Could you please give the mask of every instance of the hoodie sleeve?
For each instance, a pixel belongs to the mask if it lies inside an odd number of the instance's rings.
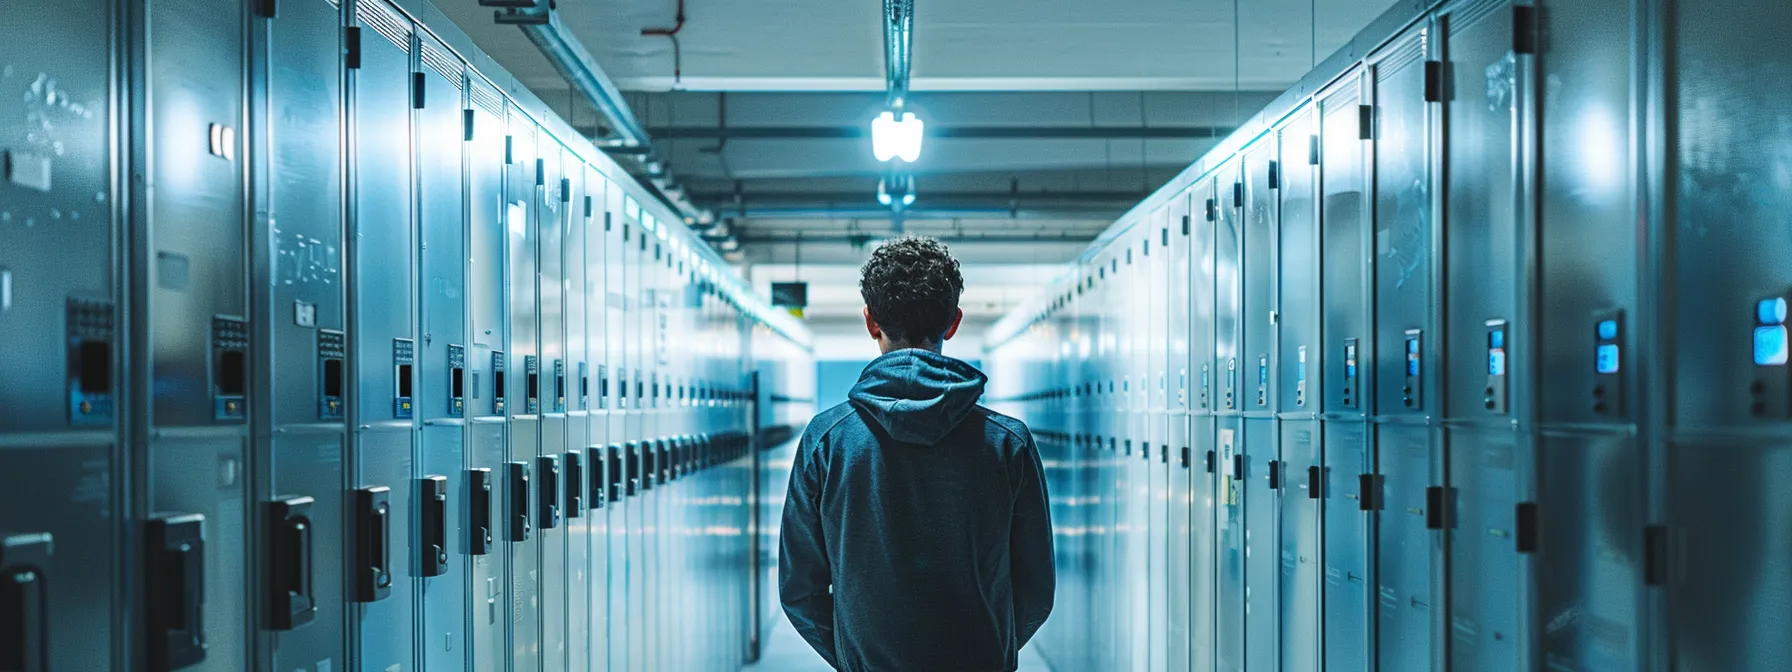
[[[834,643],[834,600],[830,591],[831,571],[827,554],[819,505],[824,468],[814,456],[815,445],[806,438],[800,444],[793,467],[782,519],[780,564],[780,597],[784,610],[797,632],[834,668],[839,668]]]
[[[1011,567],[1016,625],[1017,648],[1025,645],[1043,624],[1052,610],[1055,593],[1055,573],[1052,531],[1046,487],[1040,455],[1029,433],[1025,435],[1020,452],[1010,542]]]

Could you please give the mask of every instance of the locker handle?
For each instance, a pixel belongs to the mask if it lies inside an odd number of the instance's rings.
[[[1205,471],[1208,473],[1215,473],[1216,469],[1216,453],[1212,450],[1207,450],[1205,457]]]
[[[607,449],[608,455],[606,471],[607,472],[608,488],[607,499],[613,503],[617,502],[621,499],[626,478],[624,474],[623,463],[623,447],[612,444]]]
[[[508,508],[507,512],[508,524],[508,540],[513,543],[529,541],[531,529],[529,491],[529,466],[526,462],[514,461],[507,463]]]
[[[1314,465],[1307,468],[1308,490],[1308,495],[1309,499],[1321,499],[1323,495],[1322,491],[1323,487],[1322,476],[1323,474],[1321,466]]]
[[[565,491],[565,513],[568,518],[576,518],[581,516],[584,505],[584,495],[585,489],[581,453],[576,451],[568,451],[562,458],[566,482]]]
[[[1519,502],[1515,508],[1515,532],[1516,552],[1523,554],[1537,553],[1539,538],[1539,517],[1538,504],[1534,502]]]
[[[540,484],[537,485],[539,509],[538,513],[540,521],[537,527],[543,531],[559,527],[561,514],[559,501],[560,495],[559,491],[561,471],[558,456],[550,455],[537,457]]]
[[[354,571],[354,600],[360,602],[374,602],[388,597],[392,587],[389,552],[390,516],[390,488],[383,486],[361,488],[354,492],[356,523],[356,565]]]
[[[1438,530],[1444,528],[1445,520],[1445,489],[1440,486],[1427,486],[1426,491],[1426,509],[1425,516],[1427,529]]]
[[[269,628],[275,630],[290,630],[313,621],[316,615],[316,607],[313,595],[313,560],[312,525],[309,516],[314,499],[306,495],[267,502],[267,511],[269,536],[268,615]]]
[[[47,534],[9,536],[0,542],[0,669],[30,672],[47,672],[49,668],[48,654],[49,648],[46,587],[52,552],[52,536]]]
[[[206,657],[203,623],[205,550],[204,533],[204,516],[199,514],[166,514],[156,516],[149,520],[145,530],[147,611],[149,630],[147,653],[152,669],[171,670],[196,664]],[[4,659],[0,659],[0,669],[21,669],[6,666]]]
[[[1268,471],[1267,478],[1268,484],[1268,488],[1272,490],[1279,490],[1282,484],[1281,471],[1281,462],[1277,460],[1269,460],[1267,463]]]
[[[603,447],[591,447],[586,450],[585,463],[589,465],[591,474],[587,477],[589,488],[586,498],[589,502],[588,506],[593,509],[604,509],[607,498],[608,480],[606,473],[606,460]]]
[[[1181,447],[1180,460],[1180,467],[1187,470],[1191,464],[1191,450],[1188,446]]]
[[[419,575],[425,577],[441,576],[447,572],[447,546],[448,510],[447,477],[439,475],[429,475],[418,480],[419,500],[422,504],[421,519],[419,527],[421,539],[418,548],[422,554]]]
[[[468,554],[476,556],[489,554],[494,541],[494,535],[492,531],[492,489],[491,470],[487,468],[476,468],[467,470],[469,523],[468,528]]]
[[[1373,511],[1379,509],[1377,491],[1378,480],[1376,475],[1371,473],[1359,474],[1359,488],[1358,497],[1359,511]]]
[[[1233,454],[1233,479],[1241,481],[1245,479],[1245,468],[1244,457],[1242,453]]]

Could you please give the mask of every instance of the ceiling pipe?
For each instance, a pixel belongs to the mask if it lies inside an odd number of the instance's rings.
[[[643,170],[656,178],[653,182],[661,199],[687,222],[713,222],[713,214],[689,201],[651,151],[651,137],[636,118],[616,86],[583,45],[561,21],[550,0],[480,0],[481,5],[500,8],[494,14],[495,23],[518,26],[562,76],[610,121],[611,139],[595,139],[594,143],[614,156],[634,158],[642,164]],[[649,164],[659,167],[649,170]]]
[[[1220,126],[1155,126],[1151,127],[1075,126],[930,126],[925,130],[929,138],[991,139],[1217,139],[1231,134],[1235,128]],[[648,128],[648,132],[656,136],[677,137],[682,139],[747,140],[860,139],[870,135],[864,126],[722,126],[665,126]]]
[[[889,107],[894,111],[900,112],[907,102],[912,64],[913,20],[914,5],[913,0],[884,0],[884,52],[886,68],[886,85]]]

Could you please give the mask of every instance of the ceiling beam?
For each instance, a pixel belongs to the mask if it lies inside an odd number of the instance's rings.
[[[1192,139],[1225,137],[1236,129],[1220,126],[1167,126],[1145,127],[1089,126],[930,126],[925,131],[929,139],[957,138],[962,139]],[[647,130],[651,136],[666,139],[746,140],[859,139],[869,137],[868,125],[845,125],[841,126],[763,126],[759,127],[673,126],[652,127]],[[581,127],[580,132],[590,133],[599,129]]]
[[[933,203],[980,204],[985,206],[1036,205],[1049,203],[1112,204],[1128,207],[1148,196],[1149,192],[1122,190],[1118,191],[1012,192],[956,192],[922,191],[918,195]],[[731,192],[688,192],[692,199],[726,208],[738,201],[749,205],[773,203],[846,204],[875,202],[875,194],[859,191],[745,191],[738,194]]]

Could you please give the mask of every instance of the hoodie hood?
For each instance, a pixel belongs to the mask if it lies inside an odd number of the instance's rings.
[[[883,355],[867,366],[848,396],[851,403],[885,430],[893,439],[907,443],[934,445],[951,432],[975,408],[987,381],[986,376],[966,362],[922,349],[902,349]]]

